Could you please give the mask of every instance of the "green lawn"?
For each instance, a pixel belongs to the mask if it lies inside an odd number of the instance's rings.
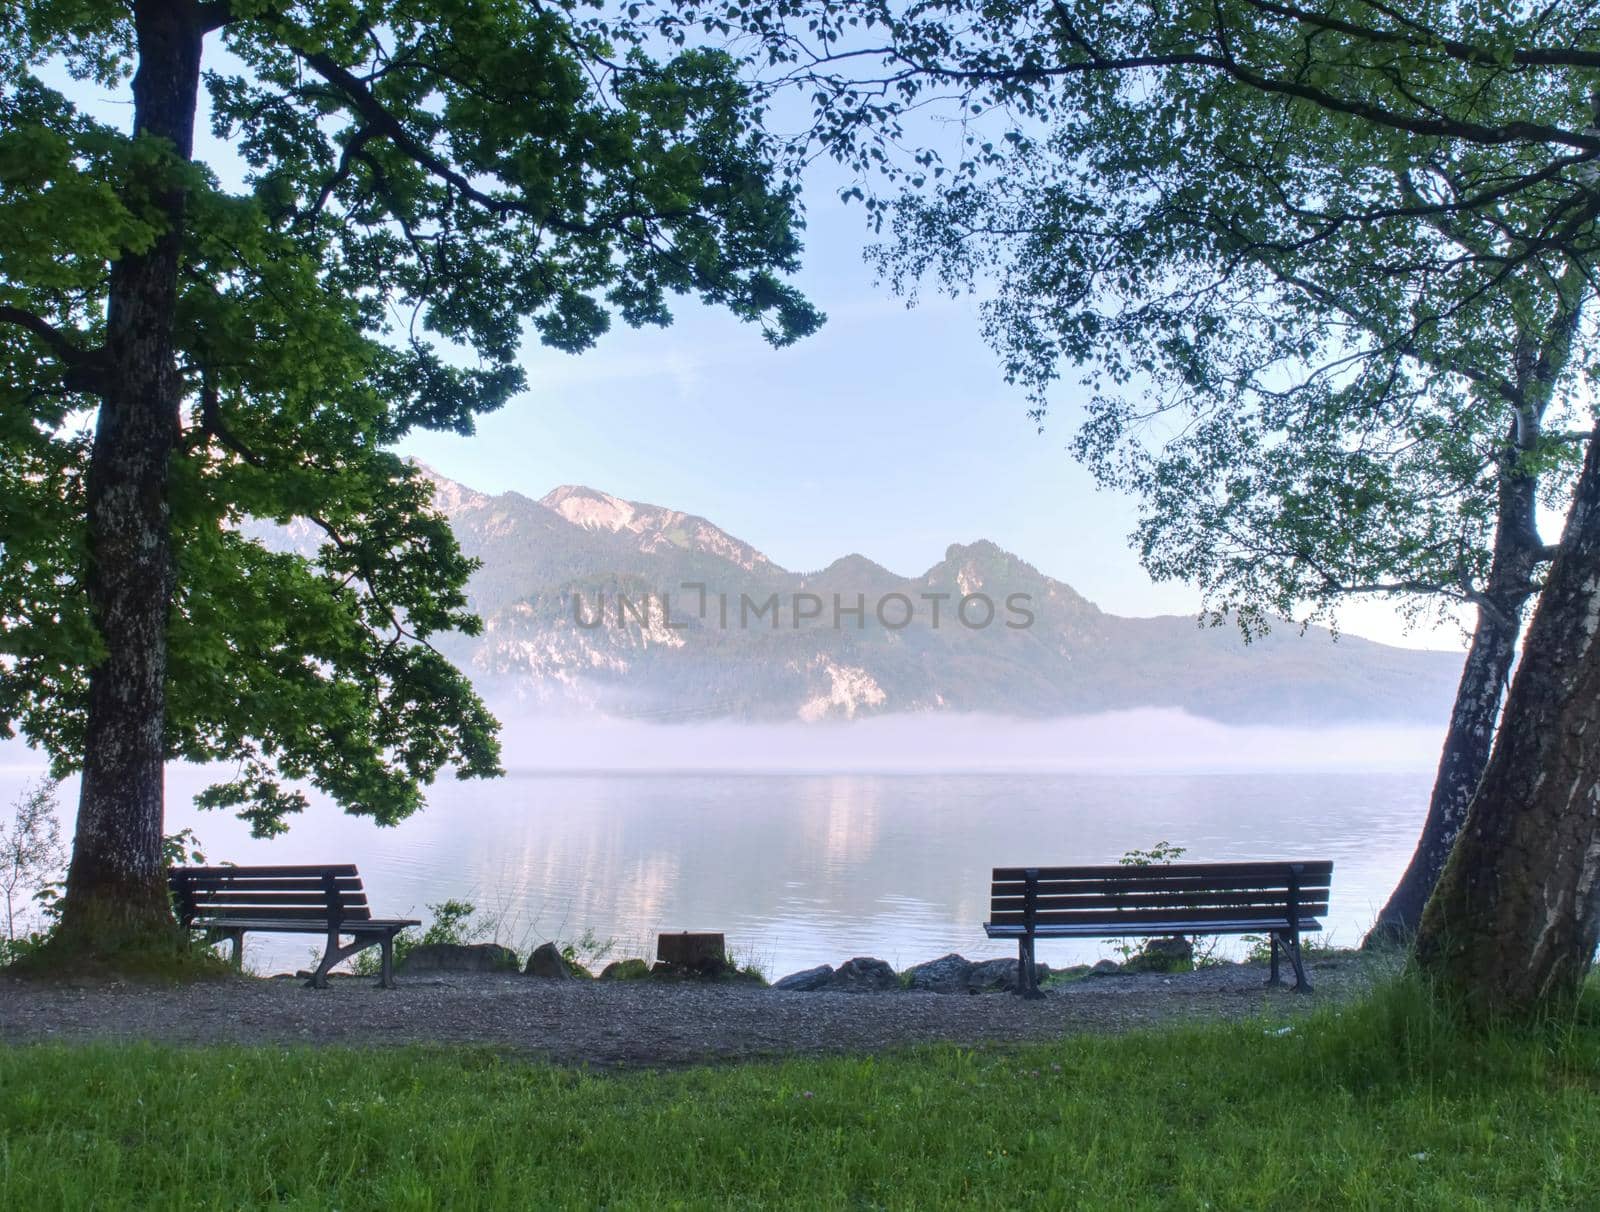
[[[0,1208],[363,1208],[724,1207],[928,1208],[969,1202],[991,1208],[1164,1207],[1579,1208],[1600,1206],[1600,1028],[1593,1013],[1531,1033],[1465,1039],[1444,1026],[1415,992],[1401,985],[1364,1006],[1302,1020],[1286,1033],[1265,1022],[1068,1042],[1016,1051],[923,1050],[885,1058],[805,1061],[662,1073],[582,1073],[473,1050],[201,1049],[95,1046],[0,1049]]]

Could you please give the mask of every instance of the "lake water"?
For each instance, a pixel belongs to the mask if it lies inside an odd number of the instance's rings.
[[[969,956],[1009,953],[982,935],[990,868],[996,865],[1115,861],[1125,850],[1165,840],[1184,845],[1193,860],[1274,857],[1332,858],[1336,862],[1329,932],[1338,943],[1356,944],[1409,858],[1427,802],[1427,774],[824,774],[689,773],[517,774],[493,784],[443,784],[427,812],[391,830],[323,811],[271,843],[250,840],[233,819],[179,808],[170,826],[194,825],[212,862],[358,862],[378,913],[426,917],[425,905],[454,896],[501,917],[501,938],[522,950],[547,938],[616,938],[620,954],[652,954],[656,931],[723,930],[736,954],[757,960],[771,976],[859,955],[879,956],[900,967],[957,950]],[[269,972],[304,964],[312,943],[302,937],[255,936],[247,944],[251,966]],[[1109,951],[1097,944],[1042,943],[1045,962],[1087,960]]]
[[[534,721],[507,713],[507,778],[490,782],[441,782],[430,790],[428,809],[387,830],[318,802],[278,840],[256,841],[234,817],[194,810],[190,797],[219,773],[175,765],[168,774],[168,829],[195,828],[212,863],[358,863],[378,914],[427,918],[428,904],[463,898],[500,918],[499,939],[524,951],[545,940],[617,939],[612,957],[653,956],[657,931],[722,930],[736,955],[758,962],[770,976],[868,954],[902,967],[954,951],[976,958],[1013,950],[983,936],[990,868],[1005,865],[1113,862],[1128,850],[1166,841],[1187,847],[1186,859],[1331,858],[1336,862],[1328,934],[1336,944],[1356,945],[1406,866],[1425,812],[1439,738],[1432,729],[1234,729],[1169,713],[1128,713],[1039,724],[989,720],[893,718],[832,728],[622,725],[588,721]],[[267,973],[304,966],[316,940],[263,934],[246,940],[250,966]],[[0,745],[0,812],[39,770],[36,754]],[[1111,949],[1092,942],[1045,942],[1040,957],[1051,964],[1091,960]],[[63,813],[70,816],[77,787],[62,786]]]

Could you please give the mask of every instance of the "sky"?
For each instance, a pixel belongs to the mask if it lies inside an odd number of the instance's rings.
[[[929,296],[912,309],[877,281],[862,255],[870,237],[862,208],[838,202],[824,166],[807,184],[806,250],[795,282],[829,317],[821,332],[785,350],[770,348],[758,329],[690,299],[679,300],[669,329],[628,330],[620,324],[591,350],[573,356],[528,343],[523,356],[529,387],[500,412],[482,418],[475,436],[416,434],[399,448],[449,477],[487,493],[513,490],[537,498],[560,484],[575,484],[704,516],[792,571],[815,571],[846,554],[859,553],[902,575],[918,575],[942,558],[948,545],[990,539],[1117,615],[1197,613],[1200,597],[1190,585],[1152,583],[1127,542],[1137,516],[1133,501],[1098,489],[1066,450],[1079,414],[1070,377],[1059,388],[1042,431],[980,337],[977,300]],[[1407,631],[1392,602],[1352,604],[1340,616],[1341,629],[1386,643],[1456,650],[1464,645],[1459,627]],[[56,73],[52,82],[105,121],[126,124],[127,101]],[[195,151],[226,181],[238,175],[201,114]]]
[[[685,299],[670,329],[614,330],[589,351],[573,356],[531,345],[524,352],[529,388],[500,412],[483,418],[474,437],[419,433],[401,448],[447,476],[489,493],[512,490],[535,497],[568,482],[704,516],[792,571],[814,571],[849,553],[860,553],[902,575],[917,575],[942,558],[950,543],[991,539],[1115,614],[1194,614],[1200,595],[1187,584],[1153,584],[1127,542],[1138,516],[1132,500],[1099,490],[1066,450],[1079,413],[1071,383],[1062,385],[1041,430],[980,336],[977,300],[928,296],[912,309],[877,282],[862,253],[870,237],[860,206],[845,206],[815,181],[809,197],[804,269],[793,279],[829,317],[821,332],[781,351],[768,347],[757,328]],[[1351,633],[1412,647],[1461,648],[1459,627],[1407,632],[1393,604],[1370,601],[1345,610],[1340,626]]]

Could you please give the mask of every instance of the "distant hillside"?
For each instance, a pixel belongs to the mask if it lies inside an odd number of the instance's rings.
[[[1172,707],[1226,722],[1309,724],[1360,721],[1442,721],[1449,709],[1462,658],[1283,628],[1247,647],[1231,628],[1200,629],[1192,618],[1115,617],[991,542],[955,545],[921,577],[900,577],[859,555],[847,555],[817,573],[793,574],[707,519],[577,486],[561,486],[538,501],[513,493],[490,496],[436,476],[436,504],[449,518],[465,551],[484,562],[471,585],[472,601],[487,625],[481,638],[451,640],[448,650],[491,695],[666,721],[708,718],[816,720],[919,710],[973,711],[1039,717],[1145,706]],[[985,600],[995,613],[984,627]]]

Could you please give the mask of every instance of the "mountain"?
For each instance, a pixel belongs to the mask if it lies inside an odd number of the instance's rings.
[[[708,718],[821,720],[900,711],[945,710],[1039,717],[1138,707],[1172,707],[1233,724],[1444,720],[1452,700],[1462,658],[1286,627],[1246,646],[1233,628],[1200,628],[1192,617],[1125,618],[1105,613],[1078,593],[989,542],[955,545],[921,577],[902,577],[855,553],[815,573],[792,573],[705,518],[576,486],[561,486],[537,501],[513,492],[490,496],[432,474],[436,505],[449,519],[465,552],[483,561],[470,586],[471,601],[486,623],[483,636],[448,640],[446,650],[490,695],[666,721]]]

